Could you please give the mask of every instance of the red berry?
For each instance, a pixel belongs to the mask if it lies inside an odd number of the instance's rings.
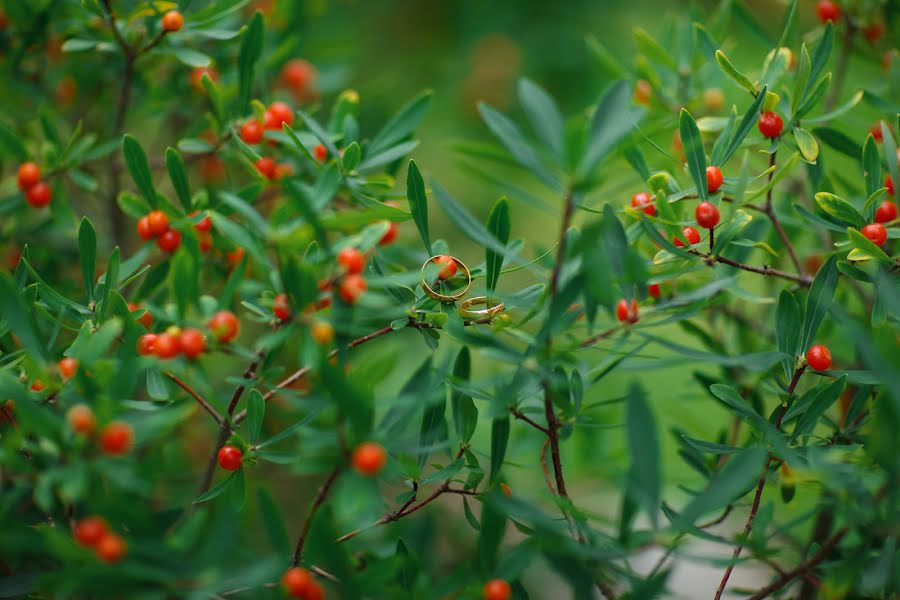
[[[217,71],[212,67],[199,67],[192,70],[190,78],[191,86],[196,90],[200,92],[204,91],[202,80],[203,76],[206,75],[214,82],[218,82],[219,78]]]
[[[632,197],[631,202],[631,207],[642,209],[644,213],[650,216],[655,216],[656,210],[653,197],[648,192],[639,192]]]
[[[348,304],[355,304],[358,299],[367,289],[367,281],[360,275],[354,273],[343,278],[339,286],[338,292],[342,300]]]
[[[873,138],[877,143],[881,143],[883,140],[883,133],[881,128],[879,124],[876,124],[871,127],[869,131]]]
[[[817,15],[820,22],[824,24],[830,21],[836,23],[840,19],[842,11],[839,5],[830,0],[820,0],[816,8]]]
[[[193,226],[198,231],[203,231],[208,232],[212,229],[212,224],[210,216],[208,214]],[[190,214],[191,217],[194,217],[199,214],[199,211],[195,211]]]
[[[51,202],[52,196],[52,190],[50,186],[44,182],[39,182],[27,189],[25,196],[28,204],[35,208],[42,208]]]
[[[273,312],[280,321],[285,321],[291,318],[291,309],[288,298],[286,294],[280,294],[275,297],[273,304]]]
[[[281,581],[285,591],[289,596],[300,599],[306,598],[310,587],[314,582],[310,573],[305,569],[298,567],[294,567],[287,570],[282,576]]]
[[[180,245],[181,241],[181,233],[173,229],[168,229],[157,238],[157,245],[163,252],[171,253],[175,252]]]
[[[292,59],[283,66],[281,72],[281,76],[283,84],[290,88],[301,91],[311,87],[316,75],[315,67],[307,61],[302,59]]]
[[[883,224],[876,222],[877,223],[872,223],[865,226],[861,229],[861,233],[873,243],[880,247],[887,241],[887,232]]]
[[[286,163],[281,163],[276,166],[274,178],[277,180],[294,175],[294,169],[290,164]]]
[[[760,116],[758,122],[758,127],[763,136],[769,139],[777,137],[781,134],[783,127],[783,120],[776,112],[763,112]]]
[[[263,157],[256,161],[255,165],[258,171],[269,180],[275,180],[277,175],[277,165],[274,159],[267,157]]]
[[[239,332],[239,322],[236,316],[230,311],[220,311],[213,316],[207,324],[214,337],[219,343],[228,343],[235,339]]]
[[[193,328],[186,328],[181,333],[179,337],[179,344],[182,352],[188,359],[194,359],[202,355],[206,348],[206,339],[202,332]]]
[[[648,293],[651,297],[656,298],[661,298],[661,288],[659,283],[655,283],[648,285]]]
[[[682,235],[691,245],[699,243],[701,239],[701,237],[697,229],[689,226],[682,229]],[[674,245],[677,247],[683,247],[686,245],[676,236],[674,240]]]
[[[814,345],[807,350],[806,357],[808,365],[813,369],[817,371],[825,371],[829,369],[832,363],[832,359],[829,349],[823,345]]]
[[[257,144],[263,140],[263,125],[257,120],[253,119],[246,122],[241,126],[240,132],[240,136],[243,141],[248,144]]]
[[[33,391],[39,392],[45,389],[45,384],[39,379],[35,379],[32,383],[30,389]]]
[[[313,149],[313,155],[316,160],[320,162],[324,162],[328,156],[328,152],[326,148],[323,144],[317,144]]]
[[[155,349],[158,336],[153,333],[148,333],[140,336],[138,340],[137,349],[138,354],[145,356],[150,355],[155,353]]]
[[[636,82],[634,92],[634,101],[639,104],[649,105],[651,99],[653,90],[651,85],[648,81],[641,79]]]
[[[94,516],[89,516],[82,519],[75,524],[73,528],[73,536],[76,542],[83,546],[90,547],[96,546],[100,541],[108,532],[108,527],[106,522],[103,518]]]
[[[65,357],[59,361],[58,366],[61,375],[63,379],[71,379],[77,371],[79,362],[75,359],[70,357]]]
[[[266,129],[272,129],[281,130],[283,123],[289,126],[293,124],[294,120],[294,111],[285,102],[273,102],[268,108],[266,112]]]
[[[348,274],[358,274],[363,271],[365,264],[365,257],[358,249],[351,247],[347,247],[340,251],[337,256],[337,262],[345,269]]]
[[[198,243],[200,250],[204,253],[208,252],[212,248],[213,244],[212,236],[210,232],[206,231],[198,231],[197,234]]]
[[[100,434],[100,445],[103,452],[115,456],[124,454],[128,452],[133,442],[133,430],[129,424],[119,421],[114,421],[105,426]]]
[[[699,203],[695,210],[695,216],[699,226],[706,229],[712,229],[717,225],[720,219],[720,214],[718,208],[710,202],[705,201]]]
[[[180,341],[180,336],[169,333],[162,333],[157,336],[153,344],[153,351],[159,359],[170,359],[176,357],[181,352]]]
[[[863,33],[867,41],[871,44],[875,44],[881,39],[885,32],[885,25],[881,22],[874,22],[863,28]]]
[[[217,458],[218,462],[221,468],[229,471],[233,471],[239,468],[242,462],[242,452],[237,447],[229,445],[225,445],[218,451]]]
[[[123,539],[119,536],[113,533],[106,533],[97,544],[95,550],[99,558],[104,562],[112,564],[121,560],[127,554],[127,546]]]
[[[708,192],[710,193],[714,193],[719,190],[724,180],[722,172],[717,166],[708,166],[706,169],[706,176]]]
[[[154,236],[158,236],[169,230],[169,221],[167,216],[163,211],[155,210],[147,215],[150,233]]]
[[[898,213],[897,205],[893,202],[889,201],[883,201],[876,210],[875,215],[875,222],[880,223],[886,223],[897,219]]]
[[[638,305],[636,299],[632,299],[630,303],[624,299],[622,299],[617,303],[616,312],[617,319],[621,322],[628,322],[632,324],[637,323],[639,319],[638,312]]]
[[[139,219],[136,226],[139,237],[144,240],[148,240],[153,239],[154,235],[151,230],[150,225],[150,221],[148,216],[144,216]]]
[[[38,165],[33,162],[25,162],[19,166],[18,173],[18,185],[20,189],[24,191],[27,190],[40,182],[41,171]]]
[[[324,600],[324,590],[322,586],[316,581],[312,581],[306,593],[305,600]]]
[[[378,245],[383,246],[389,245],[395,241],[398,235],[399,229],[398,224],[394,222],[390,222],[387,230],[379,240]]]
[[[145,308],[135,303],[128,303],[129,312],[133,313],[139,311],[144,311],[140,316],[136,318],[137,322],[141,324],[148,329],[152,324],[153,320],[152,316],[149,311]]]
[[[182,14],[175,10],[171,10],[163,15],[162,24],[163,29],[167,32],[177,32],[183,27],[184,19]]]
[[[892,179],[891,175],[886,175],[884,182],[884,187],[886,187],[888,191],[888,195],[893,196],[895,195],[894,183]],[[898,161],[900,161],[900,157],[898,157]],[[897,152],[900,153],[900,150]]]
[[[511,588],[508,582],[502,579],[493,579],[486,583],[483,588],[483,594],[484,600],[508,600],[511,596]]]
[[[67,422],[71,430],[77,434],[88,436],[93,433],[95,426],[95,417],[91,408],[84,404],[76,404],[68,410],[66,416]]]
[[[237,246],[233,251],[228,252],[226,256],[227,260],[232,267],[237,266],[242,261],[245,254],[245,251],[243,247]]]
[[[458,266],[456,262],[452,257],[446,255],[442,255],[435,258],[433,262],[439,267],[438,278],[442,280],[450,279],[455,276],[458,270]]]
[[[385,465],[387,460],[387,454],[383,447],[379,444],[374,442],[365,442],[357,447],[354,451],[352,457],[352,462],[354,469],[362,475],[373,476],[379,473]]]

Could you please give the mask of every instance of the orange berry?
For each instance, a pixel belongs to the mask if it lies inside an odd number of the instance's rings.
[[[159,249],[167,253],[174,253],[181,244],[181,233],[173,229],[168,229],[157,238],[157,245]]]
[[[67,411],[66,418],[70,429],[77,434],[88,436],[92,434],[95,428],[95,417],[91,408],[84,404],[76,404]]]
[[[281,78],[284,85],[297,91],[302,91],[312,87],[316,74],[316,70],[314,66],[306,60],[300,59],[293,59],[284,64],[281,71]]]
[[[183,354],[190,359],[195,359],[204,353],[206,349],[206,339],[202,332],[197,329],[191,328],[186,328],[180,333],[179,340],[179,345]]]
[[[136,228],[138,234],[140,238],[144,240],[148,240],[153,239],[154,235],[150,228],[150,221],[148,216],[143,216],[138,220]]]
[[[367,285],[366,281],[361,275],[355,274],[351,274],[342,279],[339,286],[338,292],[342,300],[348,304],[355,304],[359,298],[367,289]]]
[[[278,319],[282,321],[288,320],[291,316],[291,309],[288,298],[286,294],[279,294],[274,298],[273,307],[273,312]]]
[[[294,112],[289,105],[283,102],[273,102],[268,108],[266,112],[266,120],[265,125],[267,129],[282,130],[282,124],[292,125],[294,121]]]
[[[253,118],[243,124],[240,129],[240,137],[245,143],[253,145],[262,141],[264,132],[263,129],[263,124]]]
[[[322,144],[317,144],[313,149],[313,155],[316,160],[320,162],[324,162],[327,158],[328,154],[326,147]]]
[[[508,600],[511,596],[511,588],[508,582],[502,579],[493,579],[486,583],[483,588],[483,596],[485,600]]]
[[[133,430],[131,426],[124,422],[120,421],[113,421],[103,428],[100,434],[100,444],[103,452],[114,456],[122,455],[126,453],[130,450],[133,440]]]
[[[389,245],[395,241],[398,235],[399,229],[398,224],[394,222],[390,222],[387,230],[380,239],[378,243],[379,246],[384,246]]]
[[[334,340],[334,329],[330,324],[323,322],[315,322],[311,328],[311,334],[314,340],[320,345],[328,345]]]
[[[387,454],[383,447],[379,444],[374,442],[365,442],[357,447],[354,451],[352,457],[352,462],[354,469],[362,475],[371,476],[377,475],[381,471],[385,465],[387,460]]]
[[[162,22],[162,28],[167,32],[178,32],[183,26],[184,20],[183,16],[179,11],[171,10],[163,15]]]
[[[70,379],[77,372],[79,362],[75,359],[70,357],[65,357],[59,361],[58,368],[63,379]]]
[[[43,182],[38,182],[26,191],[26,200],[29,205],[35,208],[42,208],[51,202],[52,198],[52,188],[47,184]]]
[[[458,266],[456,262],[452,257],[446,255],[442,255],[435,258],[433,262],[440,267],[438,274],[438,278],[442,280],[450,279],[457,274]]]
[[[104,562],[112,564],[120,561],[127,554],[127,546],[124,540],[119,536],[113,533],[106,533],[97,544],[95,550],[98,557]]]
[[[345,269],[348,274],[358,274],[363,271],[365,264],[365,257],[360,251],[352,247],[348,247],[341,250],[337,256],[337,262]]]
[[[41,171],[38,165],[33,162],[25,162],[19,166],[17,177],[19,188],[24,191],[27,190],[40,182]]]
[[[103,518],[94,516],[88,516],[77,522],[73,528],[73,536],[77,543],[83,546],[90,547],[96,546],[107,533],[108,529],[107,523]]]
[[[153,351],[159,359],[170,359],[176,357],[181,352],[180,341],[180,337],[178,334],[164,333],[157,336],[153,345]]]
[[[133,313],[139,311],[144,311],[140,316],[136,318],[137,322],[143,325],[144,327],[149,329],[153,322],[153,318],[149,311],[145,308],[135,303],[128,303],[129,312]]]
[[[282,586],[287,594],[296,598],[305,598],[311,585],[314,583],[312,576],[307,570],[300,567],[293,567],[285,571],[281,579]]]
[[[169,230],[169,221],[167,216],[164,212],[157,210],[151,212],[147,215],[150,233],[154,236],[158,236]]]
[[[242,454],[241,450],[234,446],[229,445],[225,445],[217,452],[217,461],[221,468],[229,471],[233,471],[241,467],[242,461]]]
[[[636,103],[641,104],[648,105],[651,99],[653,90],[651,84],[645,80],[638,80],[635,85],[634,94],[634,99]]]
[[[218,311],[210,320],[207,325],[215,338],[219,343],[228,343],[237,337],[239,330],[239,322],[236,316],[230,311]]]
[[[138,340],[137,349],[138,354],[144,356],[156,353],[155,352],[155,348],[158,337],[155,333],[148,333],[140,336]]]
[[[31,386],[31,390],[34,391],[39,392],[45,389],[45,384],[39,379],[35,379],[32,384]]]

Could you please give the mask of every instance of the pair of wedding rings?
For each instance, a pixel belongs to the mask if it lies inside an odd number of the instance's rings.
[[[469,269],[463,262],[452,256],[442,255],[430,257],[423,265],[421,272],[422,279],[421,284],[423,289],[428,296],[442,303],[453,303],[462,298],[469,290],[472,279]],[[453,274],[445,279],[451,279],[459,273],[465,278],[465,285],[461,290],[451,294],[442,294],[431,287],[437,283],[429,284],[427,270],[430,265],[437,265],[447,262],[449,258],[455,268],[451,267]],[[465,318],[472,319],[491,318],[502,312],[505,307],[503,302],[492,303],[490,299],[485,296],[469,298],[461,303],[459,309],[460,315]],[[450,266],[448,262],[441,270],[441,273]],[[445,278],[438,276],[438,282]],[[475,307],[485,307],[479,310]]]

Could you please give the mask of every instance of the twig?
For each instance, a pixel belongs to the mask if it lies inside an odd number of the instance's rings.
[[[549,435],[549,431],[544,427],[533,420],[523,413],[518,409],[514,407],[510,407],[510,411],[514,416],[514,417],[527,423],[539,431],[545,434],[545,435]]]
[[[336,466],[320,488],[308,512],[298,539],[292,559],[292,566],[297,566],[302,556],[303,547],[305,543],[313,518],[319,508],[325,501],[331,488],[341,471],[342,465]]]
[[[231,429],[227,422],[218,412],[215,408],[211,405],[190,386],[171,372],[165,372],[165,375],[195,399],[198,404],[211,415],[216,422],[221,426],[223,425]]]
[[[603,340],[609,337],[620,330],[625,326],[621,324],[615,326],[588,339],[583,342],[579,345],[579,348],[587,348],[594,345],[598,342]]]
[[[714,262],[724,264],[739,269],[768,276],[772,276],[782,278],[809,287],[812,283],[814,277],[807,275],[796,275],[772,268],[768,266],[759,267],[745,264],[722,256],[711,256],[695,250],[689,250],[688,252],[705,259],[708,265],[712,266]]]
[[[773,202],[773,195],[774,187],[770,187],[767,192],[766,199],[763,212],[767,215],[772,224],[782,241],[788,252],[792,262],[800,275],[804,275],[804,270],[798,258],[791,242],[774,211]],[[770,185],[774,176],[776,163],[777,151],[770,154],[769,171],[767,184]]]
[[[549,444],[549,437],[544,441],[540,455],[540,459],[546,483],[550,491],[554,495],[556,495],[556,491],[553,485],[549,470],[548,464],[546,458],[547,449]]]

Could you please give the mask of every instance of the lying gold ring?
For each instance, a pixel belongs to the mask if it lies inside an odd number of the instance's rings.
[[[501,301],[494,305],[490,305],[490,300],[484,296],[470,298],[460,304],[459,311],[460,315],[465,318],[473,318],[492,317],[502,312],[505,308],[505,304]],[[486,306],[487,308],[479,310],[469,310],[474,306]]]
[[[421,285],[427,295],[436,300],[443,303],[450,303],[454,302],[465,295],[469,288],[472,280],[470,272],[467,266],[457,258],[450,256],[449,257],[462,272],[466,279],[465,287],[460,291],[454,294],[447,295],[441,294],[430,287],[425,279],[425,271],[429,264],[434,263],[441,255],[430,257],[423,265],[421,271],[422,278]]]

